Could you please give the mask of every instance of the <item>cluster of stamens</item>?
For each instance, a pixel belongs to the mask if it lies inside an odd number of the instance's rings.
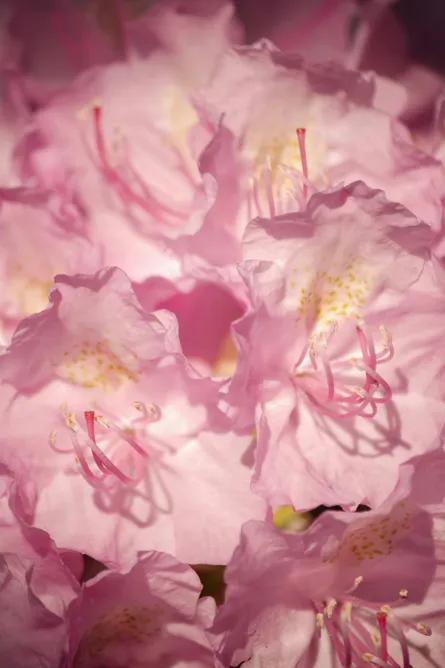
[[[109,419],[95,414],[93,410],[84,411],[85,428],[79,424],[74,413],[68,413],[63,406],[62,413],[69,431],[72,448],[65,450],[60,450],[56,445],[57,431],[53,430],[50,435],[50,446],[58,452],[69,453],[74,453],[81,473],[86,480],[94,487],[102,487],[110,476],[126,484],[137,484],[141,479],[144,472],[145,462],[151,454],[136,441],[136,430],[140,427],[145,428],[148,423],[160,420],[160,409],[155,405],[147,406],[139,402],[135,402],[134,407],[141,415],[131,421],[131,427],[123,427]],[[131,461],[134,471],[132,476],[121,469],[122,462],[128,462],[128,454],[132,454]],[[96,425],[103,427],[108,433],[101,444],[97,444]],[[110,450],[110,436],[117,446],[117,457],[113,460],[103,450]],[[123,452],[122,446],[127,446]]]
[[[295,170],[282,164],[282,156],[288,144],[293,148],[293,142],[274,140],[264,156],[264,151],[260,151],[260,157],[253,161],[252,171],[258,175],[252,178],[252,187],[247,200],[250,220],[253,216],[254,208],[261,217],[266,214],[262,206],[261,189],[265,192],[268,209],[268,214],[271,218],[284,212],[281,203],[282,197],[275,197],[277,191],[288,196],[291,201],[298,201],[301,209],[305,206],[308,194],[309,178],[308,160],[306,146],[306,128],[298,128],[296,132],[297,138],[297,149],[301,166],[301,179],[296,175]]]
[[[412,668],[409,647],[405,632],[412,630],[424,636],[431,636],[431,630],[427,625],[421,622],[414,624],[402,619],[391,606],[385,605],[378,608],[352,597],[344,602],[332,599],[317,607],[317,624],[319,628],[319,633],[327,632],[336,655],[342,668],[364,668],[369,664],[383,668]],[[389,640],[395,640],[395,647],[399,646],[400,661],[396,659],[389,647]],[[351,589],[351,594],[361,583],[364,578],[358,577]],[[408,597],[408,590],[401,590],[399,594],[401,601]],[[376,627],[373,632],[368,629],[373,623]]]
[[[335,361],[336,370],[344,370],[351,367],[363,373],[363,380],[362,385],[349,388],[342,383],[336,382],[332,366],[327,354],[328,341],[337,328],[337,324],[333,322],[330,330],[312,338],[304,348],[302,353],[294,368],[294,374],[299,375],[303,362],[308,358],[313,371],[318,371],[321,364],[327,384],[325,395],[319,396],[306,389],[306,395],[314,408],[323,415],[339,418],[346,418],[356,416],[372,418],[376,415],[379,404],[384,404],[391,400],[392,394],[391,388],[378,371],[379,366],[391,360],[395,354],[391,336],[384,326],[380,327],[383,343],[383,349],[377,352],[371,337],[367,337],[363,329],[359,325],[355,328],[361,356],[352,358],[346,361]]]

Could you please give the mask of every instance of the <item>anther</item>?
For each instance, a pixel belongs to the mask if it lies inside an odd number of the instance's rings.
[[[351,602],[347,602],[343,604],[342,609],[342,617],[348,621],[349,622],[351,622],[352,604]]]
[[[323,613],[320,612],[316,614],[316,622],[320,629],[324,629],[325,624],[324,623],[324,617]]]
[[[432,635],[432,631],[430,627],[423,623],[420,622],[415,625],[416,630],[423,635],[427,636],[431,636]]]
[[[337,601],[335,599],[331,599],[328,603],[325,608],[325,612],[328,618],[332,618],[333,612],[337,605]]]
[[[360,576],[356,577],[353,584],[350,588],[346,590],[346,593],[349,594],[353,593],[363,581],[363,576]]]

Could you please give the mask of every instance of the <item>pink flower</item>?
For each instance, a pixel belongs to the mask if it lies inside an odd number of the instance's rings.
[[[60,617],[64,616],[67,606],[76,596],[80,587],[75,575],[80,577],[83,569],[83,561],[81,555],[75,552],[59,551],[47,533],[39,529],[29,526],[9,509],[1,507],[2,521],[2,554],[7,555],[14,555],[26,565],[32,563],[32,572],[33,592],[50,612]],[[4,499],[1,506],[5,505]]]
[[[365,181],[370,187],[383,189],[391,200],[401,203],[435,228],[439,228],[442,214],[441,196],[445,182],[445,173],[441,164],[413,146],[408,131],[391,117],[372,108],[375,87],[372,78],[349,71],[332,64],[306,66],[299,56],[284,54],[263,40],[252,47],[233,49],[225,54],[211,82],[199,95],[199,102],[209,115],[216,117],[224,112],[224,123],[236,136],[243,138],[243,156],[249,165],[246,208],[248,221],[256,215],[272,216],[304,208],[309,193],[359,179]]]
[[[215,667],[215,658],[206,635],[206,630],[213,621],[215,604],[212,598],[199,598],[202,587],[197,575],[190,567],[177,561],[169,555],[156,552],[139,553],[135,566],[124,572],[105,572],[86,583],[80,597],[70,605],[68,614],[69,646],[69,666],[88,668],[132,666],[156,666],[177,667],[190,664],[199,668]]]
[[[4,466],[0,464],[0,491],[1,548],[0,561],[1,582],[0,603],[3,613],[0,623],[0,655],[7,666],[18,667],[58,666],[62,657],[66,634],[64,618],[68,605],[78,594],[80,586],[70,570],[74,568],[79,575],[82,559],[80,554],[64,555],[58,551],[48,535],[39,529],[29,527],[16,513],[22,511],[27,500],[25,492]],[[69,559],[70,568],[63,562]]]
[[[68,179],[88,212],[115,211],[143,233],[174,238],[183,233],[192,233],[201,222],[192,217],[196,197],[202,201],[203,191],[197,160],[205,145],[189,139],[190,132],[200,124],[200,119],[190,99],[190,93],[207,83],[223,50],[228,46],[228,33],[233,11],[227,3],[217,3],[220,9],[205,17],[181,16],[180,8],[164,6],[150,16],[149,27],[163,47],[155,49],[146,60],[135,55],[126,62],[89,70],[75,80],[71,87],[55,96],[34,118],[17,151],[20,173],[26,182],[60,190]],[[149,104],[147,104],[146,82],[150,82]],[[212,53],[203,48],[211,44]]]
[[[141,257],[142,251],[153,253],[153,242],[158,244],[163,259],[165,245],[180,257],[190,253],[220,264],[239,260],[239,238],[246,224],[238,225],[238,214],[243,196],[240,179],[242,168],[238,154],[238,142],[221,123],[211,138],[206,135],[204,143],[199,136],[200,120],[188,101],[182,98],[191,113],[178,116],[186,125],[179,130],[174,128],[168,113],[158,117],[156,104],[148,109],[119,107],[119,102],[107,104],[93,100],[93,106],[82,111],[80,120],[75,118],[75,111],[63,111],[61,100],[36,116],[36,123],[41,129],[29,133],[18,148],[18,155],[22,158],[21,174],[26,184],[54,189],[65,208],[71,199],[85,209],[90,221],[89,236],[104,248],[106,257],[122,265],[137,279],[146,278],[140,272],[134,273],[135,258]],[[113,80],[114,94],[121,100],[122,88],[133,84],[136,88],[153,75],[151,61],[132,65],[117,65],[104,73]],[[113,122],[119,127],[127,126],[131,136],[109,140]],[[159,104],[169,96],[164,80],[159,78],[161,98]],[[119,112],[126,115],[126,120],[116,120]],[[45,125],[51,137],[45,137]],[[135,91],[138,100],[144,98]]]
[[[343,189],[312,196],[306,213],[250,223],[244,237],[245,273],[255,309],[233,326],[240,351],[239,375],[257,405],[257,448],[254,487],[273,506],[291,503],[299,511],[323,504],[353,506],[363,502],[374,507],[386,497],[397,481],[399,463],[435,446],[445,418],[443,371],[445,361],[440,354],[444,323],[443,292],[437,283],[430,257],[431,230],[402,207],[388,202],[380,192],[370,190],[360,181]]]
[[[244,526],[241,542],[225,573],[227,586],[225,603],[218,611],[213,629],[224,665],[237,665],[243,662],[245,667],[270,664],[280,668],[304,665],[313,668],[332,665],[348,668],[361,668],[370,665],[386,668],[424,668],[442,665],[445,659],[444,645],[442,640],[445,624],[443,605],[444,554],[443,525],[443,477],[445,470],[445,458],[442,449],[403,464],[398,487],[379,509],[365,514],[326,512],[304,532],[292,537],[262,523],[252,522]]]
[[[3,386],[2,399],[4,425],[3,457],[12,470],[22,470],[25,463],[38,488],[39,496],[34,518],[36,525],[49,531],[58,544],[87,553],[108,564],[130,564],[136,551],[148,543],[190,562],[224,563],[230,556],[238,540],[239,528],[247,518],[265,516],[264,502],[249,491],[250,469],[243,462],[243,453],[251,445],[251,435],[238,436],[231,432],[230,420],[218,409],[220,382],[199,376],[182,354],[177,335],[177,321],[169,311],[143,312],[124,273],[110,268],[92,276],[57,277],[49,309],[21,322],[6,353],[0,359],[0,377],[13,387]],[[29,431],[23,415],[35,415],[35,423]],[[72,517],[70,523],[65,522],[66,512]]]

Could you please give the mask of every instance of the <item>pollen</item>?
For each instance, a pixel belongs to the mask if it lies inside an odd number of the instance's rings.
[[[321,268],[308,277],[307,272],[298,271],[293,268],[290,272],[290,279],[288,283],[289,299],[295,303],[300,313],[311,321],[315,321],[314,328],[314,334],[318,334],[327,328],[331,322],[341,319],[360,322],[364,305],[372,290],[371,267],[360,257],[353,259],[347,255],[342,262],[332,262],[326,259],[327,269],[323,270],[324,261]],[[353,267],[354,271],[350,271],[348,267]]]
[[[125,354],[125,359],[121,359],[111,348],[108,341],[84,341],[80,344],[76,344],[63,353],[62,361],[58,366],[58,372],[60,376],[76,385],[88,388],[101,389],[105,391],[112,391],[129,382],[137,382],[141,376],[134,355]]]

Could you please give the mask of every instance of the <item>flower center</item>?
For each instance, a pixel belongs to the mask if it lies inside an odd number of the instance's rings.
[[[119,356],[111,348],[111,343],[106,339],[97,341],[85,340],[79,344],[75,344],[63,353],[63,361],[57,365],[57,371],[60,376],[74,384],[88,388],[96,388],[105,391],[115,391],[127,382],[138,382],[140,374],[136,356],[132,354],[123,352]]]

